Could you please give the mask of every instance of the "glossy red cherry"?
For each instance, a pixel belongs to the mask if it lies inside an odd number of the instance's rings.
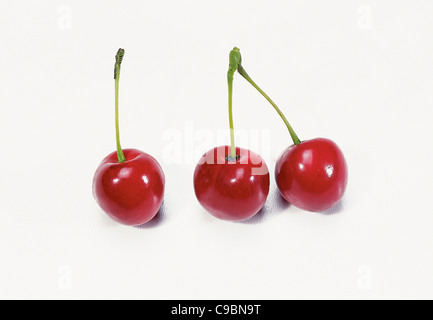
[[[93,193],[96,200],[99,205],[110,217],[119,222],[126,225],[135,226],[143,224],[151,220],[158,212],[163,202],[165,178],[161,167],[157,161],[151,156],[141,151],[134,149],[124,149],[123,151],[126,161],[118,164],[117,156],[117,152],[113,152],[104,159],[97,169],[93,181]]]
[[[332,140],[321,138],[318,138],[310,140],[304,141],[297,145],[292,145],[285,150],[278,159],[275,168],[275,176],[278,187],[282,196],[289,202],[295,206],[305,210],[316,212],[324,211],[334,206],[342,197],[345,191],[348,177],[346,161],[343,154],[338,146]]]
[[[235,142],[232,107],[233,81],[233,77],[240,62],[240,53],[238,48],[234,48],[230,53],[229,60],[229,69],[227,73],[228,87],[228,98],[230,131],[231,145],[218,147],[211,150],[204,154],[196,167],[194,174],[194,187],[196,196],[201,205],[210,213],[216,217],[224,220],[239,221],[245,220],[255,215],[263,206],[266,200],[269,190],[269,171],[263,159],[254,152],[236,147]]]
[[[329,209],[339,201],[342,197],[346,188],[347,182],[347,166],[343,154],[337,145],[331,140],[320,138],[301,142],[293,129],[282,112],[272,100],[251,78],[243,67],[240,62],[237,66],[237,70],[253,87],[257,89],[268,102],[272,105],[286,125],[293,140],[294,144],[283,152],[276,164],[275,174],[278,187],[283,197],[292,204],[303,209],[311,211],[323,211]],[[240,53],[239,55],[239,61],[241,61]]]
[[[200,204],[210,213],[216,217],[224,220],[239,221],[248,219],[255,215],[263,206],[269,192],[269,186],[270,180],[268,168],[263,159],[255,153],[249,150],[240,148],[236,148],[236,155],[238,155],[236,161],[228,161],[231,153],[230,146],[221,146],[210,150],[203,155],[195,169],[194,176],[194,188],[196,196]]]
[[[113,219],[125,225],[136,226],[143,224],[151,220],[158,212],[163,202],[165,178],[161,167],[157,161],[151,156],[141,151],[134,149],[128,149],[122,150],[120,143],[119,130],[118,105],[120,67],[124,54],[124,49],[119,49],[116,55],[116,59],[114,76],[115,82],[115,115],[117,151],[110,154],[101,162],[95,173],[93,180],[93,194],[100,207]]]

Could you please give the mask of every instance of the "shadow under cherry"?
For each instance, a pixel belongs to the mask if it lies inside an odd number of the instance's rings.
[[[245,224],[255,224],[260,223],[271,215],[279,214],[283,212],[289,208],[291,204],[285,200],[278,191],[273,192],[273,196],[270,200],[269,198],[264,205],[257,214],[250,218],[246,220],[239,222]]]
[[[326,215],[332,215],[341,213],[343,209],[343,202],[344,201],[340,200],[334,206],[327,210],[320,212],[319,213],[319,214]]]
[[[166,209],[164,201],[160,209],[156,215],[149,221],[141,225],[135,227],[135,228],[142,229],[149,229],[154,228],[159,226],[165,221],[166,217]]]

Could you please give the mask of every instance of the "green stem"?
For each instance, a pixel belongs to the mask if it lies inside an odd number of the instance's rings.
[[[234,135],[234,127],[233,120],[232,105],[233,85],[233,75],[228,75],[228,102],[229,120],[230,132],[231,150],[231,154],[230,159],[232,160],[236,158],[235,140]]]
[[[124,49],[119,49],[116,55],[116,59],[114,72],[115,86],[115,118],[116,136],[117,152],[118,162],[121,163],[126,161],[125,157],[122,150],[120,143],[119,122],[119,83],[121,64],[124,54]]]
[[[236,71],[241,61],[240,54],[240,50],[236,47],[230,52],[229,59],[229,69],[227,73],[228,89],[228,100],[229,122],[230,130],[231,150],[231,154],[228,161],[236,161],[236,151],[234,133],[233,115],[232,108],[233,84],[233,78]]]
[[[238,72],[255,88],[259,91],[274,108],[280,116],[286,125],[288,129],[292,139],[295,145],[297,145],[301,143],[300,139],[298,137],[293,129],[284,115],[278,107],[266,93],[251,79],[240,63],[238,67]]]

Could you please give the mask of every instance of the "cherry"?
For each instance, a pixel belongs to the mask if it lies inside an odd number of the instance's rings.
[[[112,218],[118,222],[126,225],[137,226],[145,223],[149,221],[158,213],[163,201],[165,177],[161,167],[157,161],[151,156],[141,151],[134,149],[122,149],[120,145],[118,107],[120,66],[123,59],[124,53],[124,49],[119,49],[116,55],[115,71],[114,75],[115,83],[115,98],[116,134],[117,150],[108,155],[100,164],[95,173],[93,180],[93,194],[100,207]]]
[[[236,148],[236,152],[237,156],[235,161],[230,161],[230,146],[221,146],[210,150],[203,155],[195,169],[194,176],[194,188],[196,196],[199,202],[209,213],[218,218],[225,220],[240,221],[248,219],[255,215],[263,206],[269,192],[269,188],[270,178],[268,169],[263,159],[257,154],[249,150],[240,148]]]
[[[196,196],[200,204],[211,214],[220,219],[234,221],[240,221],[248,219],[255,215],[263,206],[269,192],[269,185],[270,181],[268,168],[264,160],[257,154],[249,150],[235,147],[232,107],[233,77],[240,62],[240,54],[239,49],[235,48],[230,52],[229,69],[227,74],[228,84],[228,94],[229,116],[231,146],[221,146],[210,150],[204,154],[195,168],[194,177],[194,188]]]
[[[319,138],[303,141],[300,140],[282,112],[264,91],[252,80],[243,67],[240,61],[237,71],[255,88],[263,95],[274,108],[280,116],[286,125],[288,129],[294,144],[286,149],[280,156],[276,162],[275,175],[278,188],[282,196],[293,205],[305,210],[316,212],[324,211],[331,208],[342,198],[346,188],[348,179],[347,166],[343,153],[337,145],[329,139]]]
[[[282,196],[289,202],[298,207],[310,211],[324,211],[334,206],[343,196],[347,183],[347,166],[343,154],[338,146],[332,140],[321,138],[304,141],[297,145],[293,145],[285,149],[277,161],[275,171],[275,176],[277,184]]]
[[[162,205],[164,190],[164,175],[162,169],[156,160],[151,156],[139,150],[133,149],[124,149],[123,151],[125,158],[124,162],[119,163],[117,157],[117,152],[113,152],[106,157],[99,166],[95,174],[94,181],[94,195],[101,208],[110,216],[115,220],[123,224],[135,226],[143,224],[152,219],[157,213]]]

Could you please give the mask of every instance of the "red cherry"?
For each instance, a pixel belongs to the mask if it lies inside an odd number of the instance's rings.
[[[161,167],[157,161],[151,156],[141,151],[134,149],[123,149],[126,162],[118,163],[117,152],[110,153],[101,163],[97,169],[93,181],[93,194],[98,204],[110,217],[119,222],[126,225],[135,226],[143,224],[149,221],[158,213],[163,201],[165,177]]]
[[[341,199],[345,191],[347,183],[347,167],[346,162],[342,153],[338,146],[331,140],[320,138],[302,142],[298,137],[288,121],[282,112],[274,102],[251,78],[241,64],[242,59],[238,47],[232,51],[237,63],[233,65],[241,75],[270,103],[286,125],[293,141],[294,145],[286,149],[279,158],[276,164],[275,173],[277,184],[281,194],[288,201],[294,205],[303,209],[311,211],[323,211],[329,209]]]
[[[95,173],[93,181],[93,194],[98,204],[110,217],[119,222],[126,225],[137,226],[145,223],[149,221],[158,213],[163,201],[165,177],[161,167],[157,161],[151,156],[141,151],[134,149],[128,149],[122,150],[120,143],[118,107],[119,103],[119,85],[120,69],[125,50],[121,48],[117,51],[114,71],[115,87],[115,119],[117,151],[110,154],[101,162]]]
[[[196,196],[201,205],[210,213],[216,217],[224,220],[239,221],[245,220],[255,215],[263,206],[269,192],[269,185],[270,181],[268,167],[262,158],[257,154],[249,150],[240,148],[236,148],[236,161],[229,161],[231,150],[231,146],[221,146],[210,150],[204,154],[195,168],[194,177],[194,188]]]
[[[295,206],[308,211],[319,212],[329,209],[337,203],[342,197],[345,191],[348,177],[346,161],[340,148],[331,140],[322,138],[317,138],[310,140],[304,141],[297,145],[293,145],[287,148],[281,155],[277,161],[275,171],[276,182],[282,196],[289,202]]]

